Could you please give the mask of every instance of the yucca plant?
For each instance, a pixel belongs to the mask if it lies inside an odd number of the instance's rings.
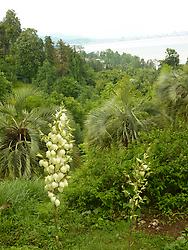
[[[138,131],[144,128],[144,113],[141,109],[142,98],[140,99],[138,98],[139,92],[131,84],[130,80],[126,77],[120,83],[118,87],[117,91],[114,91],[114,95],[111,99],[107,101],[100,107],[90,112],[86,121],[86,141],[88,144],[92,144],[104,147],[109,145],[113,142],[120,142],[127,146],[131,142],[138,138]]]
[[[187,65],[185,65],[183,71],[182,70],[176,71],[166,65],[162,69],[158,80],[156,83],[155,90],[155,94],[154,101],[156,105],[156,107],[158,111],[158,116],[161,120],[162,117],[172,125],[172,126],[176,124],[177,118],[181,118],[187,120],[188,118],[188,69]]]
[[[3,178],[7,177],[12,178],[18,178],[22,177],[29,178],[34,174],[40,171],[36,162],[37,158],[36,155],[39,150],[41,145],[40,138],[40,131],[45,131],[48,127],[48,122],[50,121],[52,110],[43,107],[33,108],[27,108],[27,101],[29,97],[38,95],[37,91],[32,88],[25,88],[17,89],[4,103],[0,103],[0,177]]]

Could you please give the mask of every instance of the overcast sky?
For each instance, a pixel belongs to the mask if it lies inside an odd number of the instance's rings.
[[[2,20],[5,14],[8,9],[14,9],[21,22],[23,28],[35,28],[40,34],[47,35],[58,33],[65,35],[99,38],[114,37],[122,37],[138,35],[146,35],[164,33],[170,33],[176,31],[184,31],[188,30],[187,14],[188,6],[188,0],[104,0],[24,0],[0,0],[0,20]]]

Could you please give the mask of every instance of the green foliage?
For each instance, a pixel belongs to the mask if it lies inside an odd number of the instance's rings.
[[[7,95],[11,93],[12,89],[12,85],[6,78],[2,72],[0,72],[0,94],[1,92],[0,97],[0,101],[3,101],[6,97]]]
[[[131,79],[136,89],[140,91],[142,93],[146,95],[153,87],[153,85],[157,79],[158,75],[158,73],[156,69],[154,68],[150,68],[144,67],[146,68],[138,69],[137,71],[132,77]]]
[[[0,58],[0,71],[2,71],[5,75],[7,79],[8,80],[12,82],[15,82],[16,80],[16,74],[15,59],[13,55],[10,54],[4,57],[5,58]]]
[[[145,115],[140,108],[140,103],[137,102],[137,98],[140,94],[134,87],[130,81],[129,77],[124,77],[119,83],[114,90],[114,97],[107,101],[100,107],[90,112],[86,121],[86,142],[90,145],[98,145],[102,147],[108,146],[113,142],[122,142],[126,146],[138,138],[138,132],[143,126],[142,119],[143,121]],[[142,120],[140,118],[141,116]]]
[[[176,68],[179,64],[179,54],[174,50],[176,49],[167,48],[165,54],[166,52],[166,56],[165,59],[160,61],[160,66],[164,65],[165,64],[166,64],[174,68]]]
[[[147,111],[150,116],[148,122],[150,122],[151,126],[165,127],[172,126],[177,127],[179,120],[187,122],[188,112],[187,108],[188,106],[188,86],[187,82],[188,76],[187,72],[187,67],[185,66],[180,70],[174,70],[168,65],[164,65],[161,70],[160,74],[155,84],[150,96],[150,101],[146,104],[144,109]]]
[[[6,208],[10,208],[12,212],[15,211],[21,211],[25,210],[27,213],[27,209],[31,203],[32,202],[48,200],[48,198],[45,193],[43,189],[44,184],[42,180],[37,179],[30,181],[32,180],[24,180],[16,179],[18,180],[10,181],[1,181],[0,184],[0,206],[4,204],[4,208],[6,211]],[[0,211],[3,211],[3,207],[2,210]]]
[[[25,181],[27,180],[18,180],[14,181],[4,181],[0,183],[0,201],[1,211],[0,218],[1,222],[0,233],[0,245],[10,247],[12,246],[20,248],[28,245],[31,247],[44,247],[50,249],[54,249],[55,241],[51,235],[54,234],[55,230],[52,223],[49,223],[52,218],[50,216],[51,213],[49,212],[52,208],[47,201],[48,197],[45,193],[43,186],[43,182],[39,180]],[[46,221],[48,221],[48,225],[46,228]],[[5,207],[7,203],[8,207]]]
[[[45,58],[51,65],[55,64],[55,49],[54,44],[50,36],[46,36],[44,40],[44,44]]]
[[[75,122],[81,124],[79,125],[83,125],[84,115],[84,110],[81,103],[77,100],[72,97],[65,97],[64,96],[63,101],[67,109],[70,111],[73,116]]]
[[[113,86],[117,83],[119,82],[117,81],[123,80],[121,79],[127,75],[127,74],[121,70],[117,69],[107,69],[109,70],[104,70],[96,74],[96,88],[99,92],[99,93],[104,89],[106,85],[111,84]]]
[[[150,143],[150,148],[149,161],[151,165],[151,174],[148,181],[147,196],[150,201],[150,205],[163,212],[164,213],[169,213],[177,211],[185,212],[188,205],[188,195],[187,176],[188,170],[187,157],[188,153],[187,142],[188,138],[186,126],[180,130],[169,129],[161,130],[156,130],[147,134],[143,140],[143,144]]]
[[[71,50],[70,46],[66,46],[66,44],[60,39],[57,43],[56,47],[57,59],[57,72],[59,76],[61,76],[65,75],[69,73],[69,69],[70,59]]]
[[[1,35],[0,44],[0,54],[3,56],[7,55],[10,51],[11,46],[13,46],[13,45],[21,33],[21,25],[19,20],[14,10],[8,10],[6,13],[6,15],[2,22],[0,22],[0,31]]]
[[[132,168],[132,165],[134,161],[132,153],[120,146],[115,146],[110,149],[103,149],[102,151],[99,149],[90,149],[84,157],[85,161],[83,165],[78,169],[76,169],[70,181],[69,189],[65,190],[65,198],[67,202],[67,207],[77,209],[85,214],[89,214],[104,218],[112,219],[116,217],[121,216],[128,217],[129,205],[128,206],[129,197],[125,197],[123,190],[127,189],[131,189],[131,187],[128,183],[128,179],[125,173],[129,173]]]
[[[184,238],[180,238],[182,239],[179,239],[171,243],[166,245],[164,249],[165,250],[187,250],[188,248],[188,240]]]
[[[56,50],[56,62],[57,72],[59,77],[65,76],[69,76],[73,78],[76,81],[80,83],[85,83],[89,85],[93,85],[94,84],[93,77],[93,72],[91,69],[88,64],[86,64],[85,60],[82,55],[82,54],[76,51],[75,48],[71,48],[70,46],[65,44],[62,40],[57,41]]]
[[[56,234],[55,230],[54,219],[51,212],[53,208],[48,199],[43,187],[44,184],[42,180],[33,180],[27,181],[22,179],[22,180],[0,182],[0,249],[19,250],[39,249],[52,250],[60,250],[56,246]],[[63,245],[63,249],[71,250],[82,249],[88,250],[95,249],[118,250],[127,248],[128,244],[128,224],[124,220],[114,223],[101,219],[95,220],[96,224],[95,227],[91,227],[91,221],[88,220],[87,214],[81,214],[77,211],[68,209],[62,206],[59,210],[60,216],[59,226],[61,231],[59,238]],[[141,247],[147,250],[153,249],[160,250],[165,246],[165,244],[172,240],[167,237],[153,236],[147,235],[140,232],[135,232],[133,236],[137,239],[133,249],[137,249]],[[2,208],[5,204],[9,205]]]
[[[58,79],[55,83],[54,86],[54,90],[58,92],[56,93],[61,93],[65,96],[71,96],[75,98],[77,98],[81,92],[81,88],[80,84],[73,78],[68,76],[67,77],[63,77]]]
[[[46,131],[48,128],[48,123],[50,120],[53,109],[49,110],[45,108],[33,108],[32,110],[30,106],[27,110],[28,101],[32,102],[27,98],[30,98],[36,94],[36,91],[31,88],[24,88],[20,89],[17,89],[12,96],[9,96],[9,99],[3,103],[0,103],[0,178],[7,177],[11,178],[22,177],[29,178],[35,173],[41,173],[41,171],[36,163],[37,159],[36,155],[39,150],[41,146],[40,139],[40,131]]]
[[[57,77],[56,68],[47,60],[46,60],[42,63],[44,64],[40,67],[39,68],[35,79],[33,79],[33,84],[49,94],[50,93],[54,90],[55,80],[56,82]]]
[[[28,28],[29,29],[24,30],[14,44],[13,52],[14,52],[16,63],[17,74],[17,78],[27,82],[31,82],[32,78],[36,76],[39,66],[41,66],[44,59],[43,43],[42,39],[38,37],[37,32],[36,30]]]
[[[125,70],[129,70],[134,68],[138,68],[142,67],[142,61],[145,61],[142,59],[141,61],[139,57],[124,53],[121,55],[117,52],[118,51],[114,52],[110,49],[105,50],[107,51],[102,51],[100,54],[100,59],[103,60],[105,65],[107,69],[117,68],[121,68]]]
[[[130,208],[128,204],[129,197],[122,194],[127,190],[130,194],[132,192],[128,183],[127,174],[131,175],[133,167],[135,163],[135,157],[141,158],[149,146],[148,161],[150,163],[151,171],[146,189],[142,195],[147,197],[147,202],[144,206],[152,208],[163,213],[169,214],[173,212],[186,212],[188,205],[187,173],[188,169],[187,160],[187,133],[186,128],[182,131],[164,130],[156,130],[147,134],[141,134],[142,141],[132,145],[126,149],[121,145],[102,150],[98,149],[89,149],[83,159],[84,161],[83,165],[75,171],[70,183],[70,187],[66,192],[66,199],[69,207],[76,208],[81,212],[95,214],[104,218],[113,218],[117,216],[127,216]]]

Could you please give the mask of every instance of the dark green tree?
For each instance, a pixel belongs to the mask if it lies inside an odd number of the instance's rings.
[[[167,48],[165,54],[166,54],[165,59],[160,61],[160,66],[164,65],[165,64],[166,64],[174,68],[178,68],[177,67],[179,64],[179,54],[174,50],[176,49]]]
[[[36,78],[33,80],[33,84],[48,93],[51,93],[53,91],[55,82],[56,82],[57,78],[56,67],[53,65],[46,59],[41,67],[39,67]]]
[[[0,24],[0,46],[1,52],[3,55],[7,55],[9,52],[11,47],[16,41],[19,36],[20,36],[21,32],[21,25],[19,20],[14,10],[8,10],[6,13],[6,15],[2,22]]]
[[[65,96],[69,97],[70,96],[76,98],[78,97],[81,92],[81,87],[79,83],[73,77],[69,76],[64,76],[66,77],[59,78],[55,83],[53,86],[53,88],[57,93],[61,93]]]
[[[4,34],[6,34],[4,25],[1,21],[0,23],[0,58],[4,57],[6,53],[6,49],[7,45],[5,44],[7,44],[6,39],[6,35]]]
[[[24,30],[21,34],[17,40],[14,45],[14,51],[16,63],[16,71],[18,79],[20,79],[26,82],[31,82],[32,78],[36,76],[39,66],[41,66],[43,62],[44,58],[43,42],[41,38],[38,37],[37,32],[36,30],[28,28],[28,29]]]
[[[62,39],[61,39],[57,42],[56,49],[56,56],[57,60],[56,62],[58,75],[60,76],[64,76],[68,74],[69,74],[70,70],[70,60],[71,48],[64,43]]]
[[[46,36],[44,40],[44,46],[45,58],[49,63],[54,64],[55,62],[55,50],[54,43],[51,38],[50,36]]]

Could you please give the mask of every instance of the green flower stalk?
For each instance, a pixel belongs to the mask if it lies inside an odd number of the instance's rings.
[[[134,166],[132,174],[132,178],[127,174],[125,174],[126,178],[128,179],[127,183],[133,187],[132,193],[124,189],[123,191],[127,197],[129,197],[130,217],[130,223],[129,242],[129,248],[130,250],[133,243],[132,234],[133,228],[135,224],[137,216],[136,210],[139,208],[142,203],[144,203],[144,199],[142,196],[143,191],[145,190],[148,183],[148,178],[151,172],[150,173],[150,168],[146,162],[148,156],[145,152],[143,159],[143,160],[136,158],[136,163]]]
[[[39,161],[40,166],[44,167],[45,173],[47,174],[45,178],[45,188],[48,192],[48,195],[51,201],[56,207],[60,206],[60,201],[58,197],[58,194],[63,192],[64,188],[68,186],[68,173],[70,169],[70,163],[72,159],[70,155],[73,147],[73,137],[71,133],[71,129],[69,125],[69,120],[66,113],[66,108],[62,107],[57,111],[56,110],[55,118],[52,125],[50,123],[51,131],[47,136],[43,134],[42,138],[45,142],[48,150],[46,152],[46,157]]]
[[[137,163],[136,164],[134,167],[133,172],[133,177],[132,181],[129,175],[128,177],[129,179],[127,183],[133,187],[133,194],[131,198],[129,199],[129,203],[131,210],[130,219],[133,219],[133,217],[137,217],[137,215],[135,213],[137,208],[140,208],[140,206],[143,202],[144,204],[144,199],[141,195],[146,188],[148,182],[147,180],[150,174],[150,168],[147,163],[146,165],[146,160],[148,157],[148,156],[145,152],[144,157],[144,159],[142,160],[138,158],[136,158]]]

